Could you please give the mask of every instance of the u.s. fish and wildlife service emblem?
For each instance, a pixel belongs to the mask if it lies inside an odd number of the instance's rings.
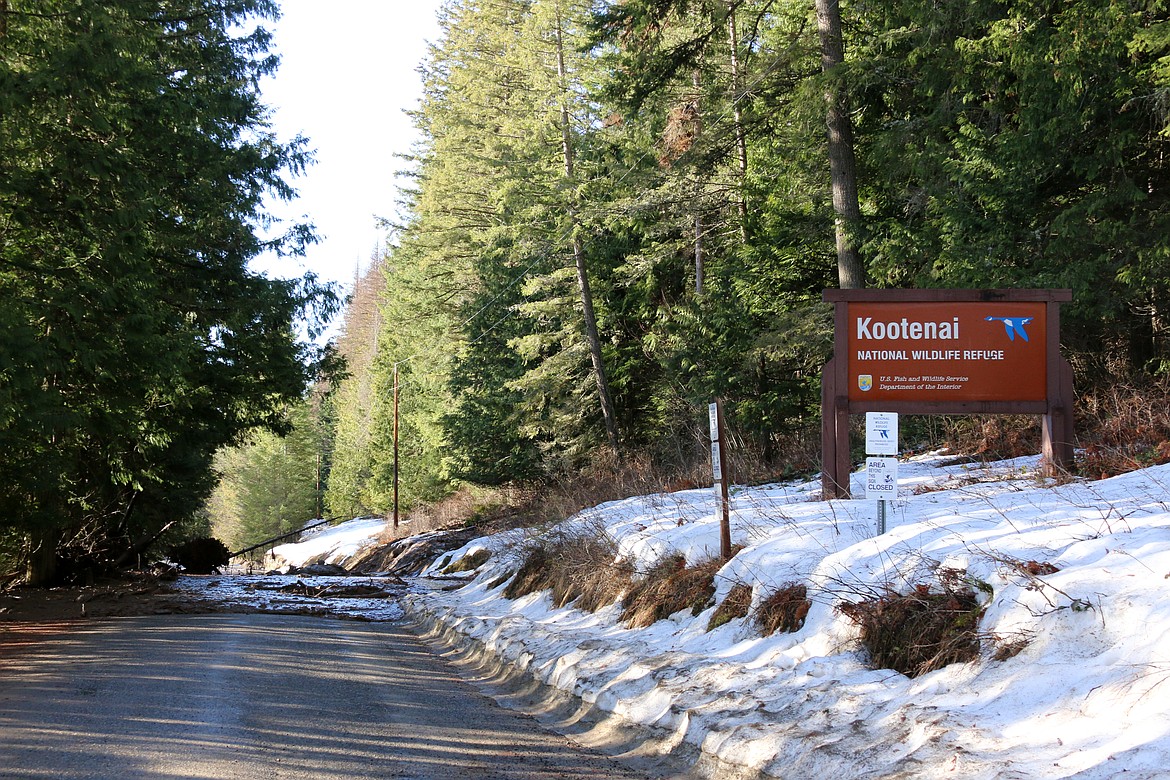
[[[873,385],[872,375],[866,374],[858,375],[858,386],[861,391],[866,392],[872,389]]]

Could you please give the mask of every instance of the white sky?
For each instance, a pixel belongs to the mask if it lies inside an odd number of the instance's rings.
[[[289,140],[302,132],[316,151],[316,164],[292,183],[301,195],[294,203],[272,205],[272,212],[283,219],[300,220],[303,216],[316,225],[322,242],[310,248],[302,268],[269,260],[255,266],[276,276],[297,276],[305,270],[315,271],[322,279],[351,284],[358,266],[365,267],[384,234],[376,225],[375,216],[395,217],[398,197],[395,175],[406,163],[394,155],[409,152],[416,133],[404,111],[417,107],[421,81],[416,69],[423,59],[427,43],[436,41],[439,33],[436,16],[442,0],[335,0],[327,4],[316,0],[281,0],[283,17],[274,28],[275,48],[283,60],[277,76],[264,84],[264,100],[275,109],[274,127],[281,140]]]

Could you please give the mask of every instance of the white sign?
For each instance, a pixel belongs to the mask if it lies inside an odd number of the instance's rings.
[[[894,458],[871,457],[866,459],[866,499],[893,500],[897,497],[898,461]]]
[[[719,483],[723,478],[721,456],[721,448],[720,443],[716,441],[711,443],[711,456],[714,480]]]
[[[866,442],[865,453],[871,455],[887,455],[896,456],[898,452],[898,414],[890,412],[866,412]]]
[[[719,437],[718,424],[718,405],[715,403],[709,403],[709,409],[710,429],[712,441],[716,441]]]

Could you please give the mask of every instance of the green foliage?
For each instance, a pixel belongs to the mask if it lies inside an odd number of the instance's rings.
[[[112,556],[123,541],[195,511],[212,484],[213,453],[254,427],[282,428],[284,404],[300,395],[321,356],[294,338],[299,319],[314,312],[327,315],[336,301],[315,279],[271,280],[248,271],[248,262],[265,249],[295,253],[310,234],[298,227],[268,245],[258,238],[264,196],[291,197],[286,179],[307,163],[302,140],[283,144],[270,133],[256,83],[277,65],[267,53],[268,33],[248,20],[274,16],[275,4],[264,0],[212,3],[206,0],[128,1],[114,5],[48,0],[34,4],[10,1],[0,12],[0,293],[0,444],[8,455],[0,466],[2,521],[41,533],[50,528],[104,527]]]
[[[320,516],[322,479],[327,476],[327,461],[323,460],[324,431],[319,409],[303,401],[291,413],[291,430],[283,436],[264,430],[253,432],[243,444],[220,451],[214,462],[220,480],[206,506],[213,534],[234,550],[301,528],[311,519]]]
[[[875,7],[855,65],[866,115],[859,132],[872,170],[873,230],[868,247],[874,275],[888,284],[966,287],[1071,287],[1075,302],[1066,308],[1066,340],[1074,350],[1096,351],[1103,341],[1119,348],[1137,369],[1160,352],[1157,325],[1166,278],[1163,258],[1167,208],[1163,146],[1164,111],[1158,105],[1160,67],[1148,57],[1158,50],[1164,11],[1156,5],[1135,13],[1126,6],[1094,0],[1055,6],[1025,2],[953,6],[941,14],[936,6]]]
[[[883,287],[1069,287],[1075,296],[1062,315],[1064,344],[1082,383],[1164,372],[1170,361],[1167,168],[1170,19],[1163,3],[1070,2],[870,3],[843,7],[846,60],[824,76],[816,27],[808,2],[681,0],[571,1],[452,2],[442,11],[442,33],[422,67],[424,97],[414,116],[422,140],[414,152],[414,185],[381,274],[385,287],[351,310],[378,313],[364,354],[342,343],[354,373],[338,390],[338,454],[328,494],[334,512],[385,511],[390,490],[391,374],[397,366],[402,387],[401,434],[405,505],[434,499],[465,482],[494,485],[573,474],[609,456],[594,365],[588,345],[577,262],[586,267],[623,451],[683,469],[706,455],[706,405],[722,396],[734,437],[780,472],[782,446],[819,422],[819,370],[831,352],[831,322],[820,293],[838,280],[823,98],[827,89],[845,89],[853,109],[863,217],[859,240],[869,281]]]

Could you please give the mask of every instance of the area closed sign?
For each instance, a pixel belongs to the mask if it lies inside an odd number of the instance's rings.
[[[892,501],[897,497],[898,463],[896,458],[872,457],[866,459],[866,499]]]

